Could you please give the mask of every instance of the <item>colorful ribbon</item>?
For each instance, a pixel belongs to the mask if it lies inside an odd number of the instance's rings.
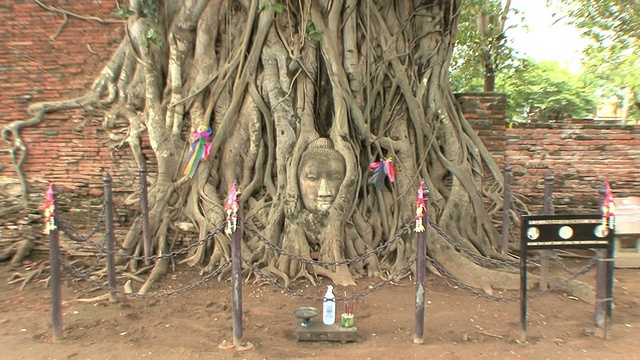
[[[605,197],[602,204],[601,209],[603,216],[603,220],[602,218],[603,225],[607,226],[611,229],[615,228],[614,227],[615,219],[615,202],[613,196],[612,191],[609,184],[609,181],[605,181]]]
[[[42,209],[44,213],[44,222],[45,224],[44,233],[49,235],[51,231],[57,229],[55,218],[55,203],[54,198],[53,183],[50,183],[48,188],[45,194],[45,200],[44,205]]]
[[[427,209],[424,198],[424,187],[425,181],[421,180],[420,186],[417,193],[416,209],[415,222],[416,223],[414,231],[417,232],[424,232],[425,230],[424,221],[424,217],[427,211]]]
[[[391,183],[395,182],[396,170],[392,162],[392,157],[387,158],[381,158],[379,162],[374,162],[370,164],[370,168],[371,176],[368,183],[374,184],[375,187],[378,188],[382,185],[384,186],[384,179],[385,175],[389,177]]]
[[[183,173],[188,179],[192,178],[202,158],[208,160],[210,156],[211,144],[210,142],[212,134],[212,129],[204,125],[200,125],[193,133],[193,141],[188,161]]]
[[[226,225],[225,233],[229,236],[235,232],[237,228],[238,216],[238,212],[239,206],[237,198],[238,194],[237,185],[237,181],[234,181],[228,194],[226,203],[224,209],[226,216]]]

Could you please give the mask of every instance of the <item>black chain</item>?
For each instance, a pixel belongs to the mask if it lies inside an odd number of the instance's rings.
[[[375,285],[369,287],[362,291],[347,297],[335,297],[336,301],[343,301],[345,302],[354,301],[358,299],[371,294],[379,290],[383,287],[393,282],[393,281],[406,274],[410,266],[411,266],[415,263],[415,259],[407,262],[403,267],[391,274],[386,279]],[[313,296],[297,292],[282,285],[266,274],[259,268],[247,260],[243,259],[243,262],[255,273],[260,277],[283,292],[294,297],[302,298],[315,301],[322,301],[324,297]]]
[[[87,273],[68,263],[63,259],[61,259],[60,265],[72,276],[87,281],[103,290],[109,291],[113,290],[116,294],[134,298],[164,298],[177,295],[191,290],[203,284],[213,278],[221,274],[230,264],[230,262],[224,263],[215,270],[196,281],[190,284],[175,290],[158,292],[147,294],[141,294],[125,292],[124,290],[111,289],[108,285],[102,284],[96,281]]]
[[[366,252],[351,259],[346,259],[338,261],[317,261],[310,258],[289,253],[262,236],[258,230],[243,221],[245,229],[279,255],[284,255],[301,263],[327,267],[347,265],[362,261],[371,256],[376,256],[388,249],[405,234],[409,231],[414,222],[413,220],[406,224],[396,236],[380,245],[371,251]],[[120,290],[110,289],[108,285],[98,284],[91,276],[65,261],[61,261],[62,267],[75,277],[97,284],[101,288],[129,297],[142,298],[166,297],[176,295],[190,290],[219,275],[229,266],[230,262],[226,262],[210,273],[193,283],[175,290],[143,295],[128,293]],[[489,258],[471,251],[458,243],[447,234],[430,218],[426,216],[428,224],[441,236],[458,251],[468,256],[479,263],[499,267],[505,266],[518,267],[519,261],[506,261]],[[94,269],[102,255],[110,253],[105,249],[106,235],[101,246],[89,240],[98,230],[105,213],[105,200],[98,221],[92,230],[89,236],[83,236],[72,226],[62,219],[59,219],[59,226],[72,241],[89,244],[98,250],[96,262],[90,269]],[[122,248],[113,254],[119,257],[137,261],[154,261],[161,259],[173,258],[185,254],[208,241],[212,240],[214,235],[224,230],[224,222],[214,232],[210,233],[202,239],[183,248],[166,254],[147,256],[128,255],[121,252]],[[440,273],[443,277],[462,289],[470,292],[480,297],[498,301],[518,301],[520,297],[504,297],[488,294],[461,282],[452,275],[434,259],[427,255],[427,259]],[[398,278],[406,274],[410,267],[416,262],[414,258],[383,281],[360,292],[347,297],[337,297],[336,301],[353,301],[368,295],[391,283]],[[294,296],[316,301],[322,301],[322,297],[312,296],[300,293],[283,286],[248,260],[242,259],[245,264],[257,275],[285,293]],[[541,296],[563,287],[591,270],[597,263],[597,258],[592,258],[590,262],[577,272],[573,273],[558,259],[561,267],[572,274],[569,278],[544,291],[531,294],[529,298]],[[517,239],[511,226],[510,233],[513,239]],[[136,216],[140,215],[140,205],[138,207]],[[142,199],[139,195],[138,206]]]
[[[499,301],[512,302],[521,300],[519,296],[510,297],[502,296],[497,296],[486,293],[461,282],[450,273],[434,259],[428,256],[427,255],[427,260],[438,270],[443,277],[462,289],[481,297],[491,300]],[[578,278],[592,270],[596,265],[598,261],[598,257],[594,257],[579,271],[572,274],[572,276],[557,284],[543,291],[533,293],[528,295],[527,298],[531,299],[545,295],[562,288]]]
[[[438,234],[442,237],[458,251],[466,255],[482,264],[489,265],[496,267],[515,267],[519,266],[519,261],[507,261],[486,257],[482,255],[475,253],[463,246],[458,243],[442,230],[433,220],[428,217],[425,217],[430,226],[435,229]]]
[[[103,202],[100,214],[96,223],[93,227],[89,235],[83,236],[77,229],[70,225],[64,220],[60,214],[57,215],[56,219],[60,228],[66,233],[68,237],[74,241],[79,242],[87,242],[96,234],[99,229],[105,214],[105,207]]]
[[[565,264],[557,253],[555,253],[554,256],[550,257],[550,259],[554,260],[556,264],[558,264],[562,270],[563,270],[569,274],[573,275],[575,272],[571,269]]]
[[[348,265],[357,262],[362,261],[370,256],[377,255],[389,248],[392,244],[400,239],[405,233],[409,231],[413,221],[408,222],[394,238],[387,241],[372,251],[366,252],[353,258],[337,261],[317,261],[310,258],[289,253],[284,249],[279,247],[261,235],[256,229],[244,222],[245,228],[249,232],[256,236],[256,238],[274,251],[279,255],[284,255],[290,258],[301,262],[299,263],[323,266],[333,266]]]
[[[155,254],[150,256],[138,255],[130,255],[119,252],[114,251],[115,256],[129,260],[140,261],[151,261],[153,262],[159,259],[168,259],[176,257],[180,255],[186,254],[190,251],[210,240],[211,240],[217,232],[207,234],[204,238],[197,241],[187,246],[175,251],[158,255]]]
[[[154,261],[160,259],[174,258],[174,257],[185,254],[213,238],[217,233],[221,233],[224,228],[224,223],[213,232],[208,234],[202,239],[183,248],[169,253],[158,255],[152,255],[148,257],[143,255],[130,255],[120,252],[124,249],[119,245],[119,250],[114,250],[113,253],[116,257],[124,258],[128,260],[141,261]],[[99,255],[111,253],[105,248],[106,239],[106,235],[102,245],[97,244],[85,238],[79,237],[74,238],[73,236],[69,235],[72,232],[78,233],[72,226],[65,221],[59,221],[59,228],[73,241],[80,243],[84,243],[98,250]]]

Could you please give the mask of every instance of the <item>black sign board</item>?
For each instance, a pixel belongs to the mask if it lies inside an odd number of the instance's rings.
[[[524,338],[526,338],[527,318],[527,252],[533,250],[566,249],[595,249],[598,254],[596,301],[596,313],[595,322],[597,331],[601,331],[606,339],[608,327],[611,323],[613,299],[613,247],[615,236],[615,231],[613,227],[614,219],[605,219],[602,214],[588,214],[582,215],[566,214],[564,215],[532,215],[522,216],[521,221],[522,226],[521,241],[521,324]]]
[[[523,240],[529,250],[537,249],[563,249],[570,248],[574,249],[597,248],[608,248],[610,242],[613,237],[613,231],[609,229],[608,224],[603,223],[603,218],[601,214],[597,214],[577,215],[571,214],[569,215],[534,215],[522,217]]]

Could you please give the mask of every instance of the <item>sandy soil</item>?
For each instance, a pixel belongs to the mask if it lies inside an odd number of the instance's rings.
[[[358,342],[299,342],[295,336],[299,320],[292,314],[298,306],[322,306],[314,301],[289,295],[270,285],[248,283],[243,287],[244,317],[244,340],[253,344],[253,348],[245,351],[221,349],[220,344],[232,342],[231,283],[214,280],[178,296],[165,298],[122,299],[117,303],[102,302],[84,303],[75,300],[99,295],[104,292],[91,292],[88,284],[65,275],[63,281],[63,315],[64,341],[53,342],[50,292],[42,282],[33,282],[20,291],[20,284],[8,285],[7,280],[16,272],[23,272],[34,264],[26,264],[21,268],[13,269],[0,264],[0,359],[121,359],[142,358],[165,359],[190,358],[221,359],[501,359],[640,359],[640,269],[616,269],[614,318],[609,340],[588,335],[593,328],[594,306],[556,292],[529,301],[528,343],[520,344],[515,341],[519,334],[519,303],[489,300],[451,286],[443,279],[428,273],[425,344],[413,344],[415,284],[407,278],[358,300],[355,308]],[[155,291],[175,289],[199,279],[198,269],[177,267]],[[294,288],[301,294],[320,298],[327,285],[326,279],[316,286],[303,282],[294,283]],[[356,288],[336,288],[336,295],[354,294],[378,283],[378,279],[361,279]],[[593,283],[596,275],[593,271],[580,279]],[[579,260],[564,260],[576,270],[581,264]],[[519,294],[502,292],[504,296],[513,297]]]

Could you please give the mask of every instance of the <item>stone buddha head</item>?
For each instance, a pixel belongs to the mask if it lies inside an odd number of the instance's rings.
[[[302,154],[298,170],[298,178],[300,191],[304,206],[308,210],[312,212],[323,212],[328,210],[332,205],[345,176],[346,172],[346,167],[344,158],[338,151],[334,149],[332,141],[327,138],[319,138],[308,145],[307,149]]]

